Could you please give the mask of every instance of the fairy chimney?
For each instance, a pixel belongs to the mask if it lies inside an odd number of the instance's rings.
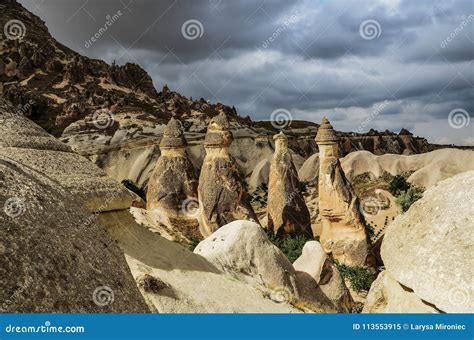
[[[317,133],[316,140],[319,150],[320,167],[319,174],[319,209],[322,222],[322,229],[320,237],[320,241],[325,251],[332,254],[336,260],[349,265],[367,265],[368,253],[368,243],[366,231],[364,225],[364,219],[359,210],[359,201],[352,191],[351,185],[346,178],[339,160],[339,140],[328,119],[324,117]]]
[[[160,209],[172,216],[181,216],[185,217],[189,213],[186,209],[185,205],[190,201],[194,200],[197,206],[197,180],[194,168],[186,153],[186,141],[184,137],[182,126],[180,121],[172,117],[166,127],[160,145],[161,155],[156,164],[148,183],[147,200],[147,209],[150,210]]]
[[[292,157],[288,147],[288,138],[282,131],[273,137],[275,141],[275,152],[272,159],[270,168],[267,211],[268,221],[268,231],[278,238],[283,238],[289,235],[293,236],[302,235],[312,238],[310,215],[300,188],[300,183],[298,179],[297,171],[293,163]]]
[[[210,120],[204,143],[206,153],[201,170],[198,187],[200,228],[201,232],[204,236],[208,236],[222,226],[235,220],[251,220],[258,221],[253,209],[245,197],[247,193],[241,175],[233,158],[228,151],[233,140],[233,136],[230,130],[230,125],[224,111]]]

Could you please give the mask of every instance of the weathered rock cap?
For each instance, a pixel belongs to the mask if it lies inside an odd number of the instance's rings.
[[[181,148],[186,147],[187,143],[184,137],[183,128],[182,124],[179,120],[172,117],[168,123],[164,131],[162,139],[160,143],[160,148]]]
[[[281,131],[279,131],[281,132],[273,136],[273,138],[276,142],[276,140],[288,141],[288,137]]]
[[[230,131],[230,125],[226,115],[223,111],[216,116],[212,118],[209,124],[205,139],[204,146],[209,148],[210,147],[229,147],[233,140],[233,136]]]
[[[324,116],[322,120],[321,124],[317,132],[317,134],[315,140],[317,143],[326,144],[334,144],[338,142],[339,140],[333,128],[328,119]]]

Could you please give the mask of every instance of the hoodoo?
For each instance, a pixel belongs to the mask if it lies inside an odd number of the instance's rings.
[[[200,225],[201,232],[204,236],[208,236],[222,226],[236,220],[251,220],[258,221],[253,209],[246,198],[247,192],[241,175],[233,158],[228,151],[233,140],[233,136],[230,130],[230,125],[224,112],[222,112],[210,120],[204,144],[206,152],[201,171],[199,180],[198,195],[199,193]]]
[[[300,188],[297,171],[293,163],[292,157],[288,147],[288,138],[282,131],[274,136],[275,144],[275,150],[270,167],[268,205],[267,209],[268,221],[268,230],[275,236],[282,238],[288,235],[304,235],[308,237],[312,237],[310,215]]]
[[[186,142],[180,121],[172,117],[166,127],[160,145],[161,155],[156,164],[149,181],[147,195],[147,210],[159,209],[171,216],[178,216],[188,214],[186,202],[193,200],[197,202],[197,188],[198,184],[194,168],[186,153]]]
[[[334,258],[348,265],[365,265],[368,257],[368,242],[363,217],[360,212],[358,198],[353,194],[351,186],[344,174],[339,159],[339,139],[328,120],[325,116],[317,132],[316,140],[319,150],[320,165],[319,174],[319,207],[322,223],[322,229],[320,237],[320,241],[325,251],[332,254]]]

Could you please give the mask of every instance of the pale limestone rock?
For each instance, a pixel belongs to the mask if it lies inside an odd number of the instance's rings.
[[[122,193],[123,186],[105,176],[102,171],[80,156],[72,153],[58,150],[67,150],[51,136],[30,122],[23,121],[23,117],[16,117],[19,121],[16,132],[25,137],[23,144],[0,144],[0,311],[14,313],[94,313],[113,312],[144,313],[149,311],[131,275],[123,254],[114,241],[85,208],[92,212],[91,201],[105,199],[104,193],[116,191],[119,198]],[[10,106],[0,99],[0,122],[11,115]],[[121,206],[124,202],[107,204],[103,202],[105,208]],[[0,124],[1,136],[10,133]],[[34,150],[28,148],[28,137]]]
[[[132,204],[133,197],[125,187],[112,178],[107,177],[107,174],[84,157],[72,152],[70,148],[53,137],[31,121],[14,112],[14,107],[4,100],[0,100],[0,157],[17,161],[24,166],[45,174],[66,189],[72,197],[90,212],[100,212],[113,210],[126,209]]]
[[[286,302],[277,303],[271,300],[261,286],[238,280],[221,270],[207,259],[186,249],[175,243],[165,239],[152,230],[137,224],[127,211],[103,213],[99,216],[99,220],[117,241],[119,245],[124,251],[133,275],[139,283],[141,291],[151,309],[160,313],[298,313],[299,311]]]
[[[241,219],[258,221],[252,207],[246,197],[246,189],[242,177],[233,157],[229,154],[229,148],[232,142],[233,138],[227,118],[223,112],[215,117],[210,121],[205,140],[206,155],[201,170],[198,187],[200,228],[201,232],[204,236],[208,236],[222,226],[233,221]]]
[[[382,272],[372,284],[363,309],[363,313],[437,313],[439,312],[434,306],[427,303],[420,299],[411,289],[404,287],[398,282],[390,276],[389,272],[386,270]]]
[[[474,268],[474,204],[474,171],[469,171],[455,176],[440,182],[426,191],[421,199],[413,204],[407,212],[399,216],[387,228],[381,248],[381,253],[385,266],[391,277],[402,285],[409,288],[421,299],[435,306],[439,310],[449,313],[472,313],[474,309],[474,292],[473,288]]]
[[[321,243],[326,252],[331,253],[335,259],[349,265],[366,265],[369,258],[367,237],[363,217],[359,209],[359,201],[352,191],[350,184],[346,178],[339,161],[339,153],[338,138],[328,120],[324,116],[316,137],[319,149],[320,168],[319,175],[319,209],[322,225],[322,229],[320,237]]]
[[[203,241],[195,248],[194,252],[199,255],[203,256],[217,267],[243,281],[254,282],[260,283],[270,288],[279,288],[288,290],[292,294],[297,295],[295,272],[294,268],[282,252],[268,240],[267,236],[261,226],[253,222],[247,221],[234,221],[222,227]]]
[[[271,163],[268,192],[268,203],[267,207],[268,225],[268,231],[279,238],[283,238],[289,235],[293,236],[300,235],[304,235],[311,239],[312,235],[310,215],[301,191],[296,169],[293,163],[291,155],[288,148],[288,140],[285,134],[282,132],[274,136],[275,142],[275,152]]]
[[[299,278],[303,278],[305,284],[313,289],[306,289],[310,300],[320,304],[322,309],[333,309],[340,312],[349,312],[352,308],[352,300],[349,292],[337,268],[332,263],[319,242],[315,241],[308,241],[303,248],[302,254],[293,264]],[[304,291],[302,288],[300,291]],[[312,279],[311,281],[308,276]]]
[[[194,168],[186,153],[186,141],[184,137],[181,124],[178,120],[171,118],[166,128],[160,145],[161,155],[156,164],[153,172],[148,183],[147,198],[147,210],[160,209],[173,216],[192,217],[186,204],[192,200],[197,201],[197,188],[198,184]]]
[[[262,184],[267,184],[269,181],[269,177],[271,161],[267,159],[262,159],[256,166],[252,172],[252,173],[248,182],[250,192],[251,191],[253,191]]]
[[[310,185],[317,185],[318,181],[319,173],[319,154],[317,153],[312,155],[305,161],[301,167],[298,172],[299,181],[308,183]]]

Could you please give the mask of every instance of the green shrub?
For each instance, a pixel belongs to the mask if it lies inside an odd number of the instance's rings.
[[[188,248],[192,253],[194,250],[200,242],[200,240],[196,238],[193,237],[190,239],[191,243]]]
[[[270,241],[280,249],[285,255],[292,264],[297,258],[301,256],[303,248],[306,242],[310,241],[311,239],[301,235],[295,236],[288,236],[283,239],[279,239],[271,234],[269,237]]]
[[[406,181],[405,177],[404,177],[400,175],[396,175],[389,184],[389,191],[392,195],[397,196],[399,195],[401,191],[406,191],[412,186]]]
[[[405,191],[401,191],[400,195],[397,197],[396,201],[398,205],[400,205],[401,208],[403,212],[406,212],[412,204],[418,200],[422,197],[422,193],[419,189],[415,188],[409,188],[409,189]]]
[[[253,203],[254,204],[258,203],[258,209],[263,209],[267,207],[268,195],[268,188],[266,184],[262,183],[256,188],[254,192],[251,193],[247,192],[247,199],[249,203]]]
[[[334,261],[335,265],[339,271],[343,279],[347,279],[349,282],[352,289],[357,292],[364,291],[368,291],[372,283],[375,279],[374,273],[368,268],[360,266],[350,266]]]

